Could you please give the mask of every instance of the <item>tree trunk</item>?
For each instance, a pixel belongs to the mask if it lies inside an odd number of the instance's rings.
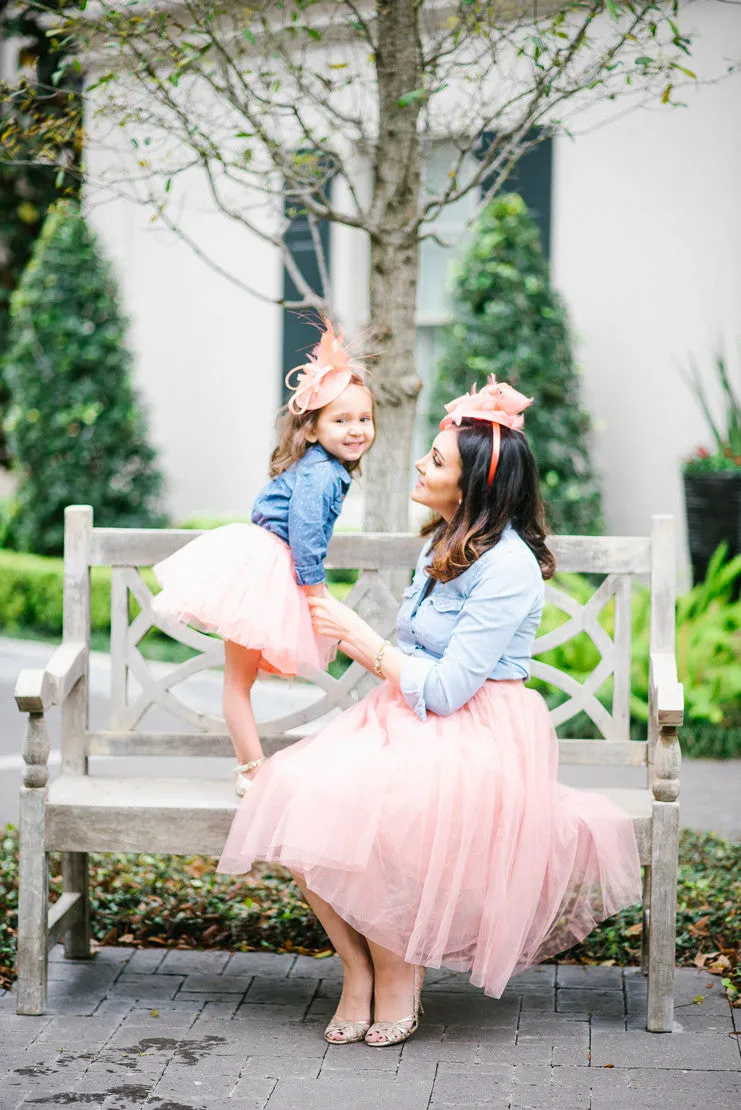
[[[370,228],[370,312],[378,356],[373,365],[373,385],[378,401],[376,442],[365,463],[366,479],[365,529],[376,531],[406,531],[409,526],[409,478],[412,435],[416,401],[421,385],[415,369],[415,320],[418,256],[416,219],[420,189],[420,146],[418,132],[419,99],[400,107],[400,98],[421,86],[422,74],[418,37],[418,3],[414,0],[378,0],[376,7],[378,37],[376,59],[379,102],[378,136],[375,157]]]

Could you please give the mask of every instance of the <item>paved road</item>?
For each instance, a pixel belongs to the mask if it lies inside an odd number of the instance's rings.
[[[741,839],[741,761],[686,760],[682,770],[681,819],[684,825]],[[17,819],[18,785],[22,763],[20,756],[24,718],[17,711],[12,696],[17,673],[24,667],[44,667],[53,649],[33,642],[0,638],[0,827]],[[232,760],[209,759],[183,760],[162,759],[112,760],[91,760],[92,773],[186,776],[205,775],[215,777],[228,776]],[[274,680],[256,684],[255,707],[258,718],[266,718],[296,706],[298,701],[307,704],[315,694],[310,687]],[[595,768],[571,766],[561,768],[561,781],[574,786],[639,786],[643,783],[641,768]],[[107,728],[109,677],[108,656],[93,652],[91,663],[91,722],[93,727]],[[213,713],[220,713],[221,683],[218,674],[202,674],[180,686],[181,696],[195,706]],[[52,745],[51,772],[53,776],[58,759],[59,714],[54,710],[49,716]],[[153,730],[173,728],[172,718],[163,713],[153,712],[146,717],[147,726]]]
[[[645,1032],[645,981],[637,969],[551,965],[534,968],[512,980],[500,1000],[487,998],[458,973],[429,969],[423,992],[424,1012],[418,1033],[403,1046],[375,1049],[363,1044],[329,1046],[322,1031],[337,1005],[340,984],[338,960],[263,953],[102,948],[92,962],[63,962],[59,945],[51,953],[48,1014],[41,1017],[16,1017],[14,994],[0,998],[0,1106],[5,1110],[94,1106],[109,1110],[302,1110],[566,1110],[736,1110],[741,1104],[741,1060],[738,1016],[723,997],[720,980],[692,968],[677,971],[675,1033],[663,1036]]]

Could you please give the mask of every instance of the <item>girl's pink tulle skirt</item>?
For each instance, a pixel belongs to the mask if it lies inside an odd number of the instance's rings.
[[[335,650],[334,643],[314,634],[305,593],[295,580],[294,565],[289,547],[275,535],[258,526],[244,523],[232,523],[204,533],[152,568],[163,589],[153,601],[153,609],[158,614],[218,635],[261,653],[260,670],[292,677],[325,669]]]
[[[449,717],[431,715],[422,723],[389,682],[383,684],[316,734],[273,756],[259,771],[236,816],[218,868],[225,873],[246,873],[255,860],[275,861],[304,876],[306,884],[362,934],[415,964],[469,971],[472,983],[498,998],[511,975],[582,940],[599,921],[640,900],[642,882],[632,820],[604,797],[557,784],[557,742],[543,698],[517,681],[489,681],[465,706]]]

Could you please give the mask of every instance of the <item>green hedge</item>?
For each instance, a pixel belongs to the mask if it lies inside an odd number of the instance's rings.
[[[63,626],[63,562],[61,558],[38,556],[0,550],[0,625],[4,634],[11,635],[32,631],[42,637],[61,638]],[[91,569],[91,632],[96,633],[108,633],[110,629],[111,568],[95,567]],[[149,569],[143,571],[143,577],[151,589],[157,585],[154,576]]]
[[[262,864],[247,876],[235,878],[216,874],[214,860],[202,857],[90,855],[92,933],[98,943],[143,946],[240,949],[326,955],[331,951],[325,934],[287,874],[282,869]],[[741,844],[712,835],[683,830],[680,836],[680,865],[677,898],[677,962],[683,966],[695,966],[700,953],[708,954],[703,967],[711,973],[722,974],[730,997],[737,998],[741,980]],[[634,965],[640,960],[641,908],[633,907],[615,915],[592,932],[585,942],[563,955],[580,963]],[[0,986],[9,986],[15,977],[18,860],[16,831],[10,826],[0,838]],[[52,855],[52,892],[60,894],[59,857]]]

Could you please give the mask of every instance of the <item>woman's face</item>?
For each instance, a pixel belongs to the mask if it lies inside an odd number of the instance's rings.
[[[459,486],[461,475],[461,462],[458,447],[458,432],[451,429],[446,429],[438,433],[429,452],[415,463],[415,467],[419,474],[419,478],[411,494],[412,500],[428,507],[448,521],[453,518],[462,499]]]

